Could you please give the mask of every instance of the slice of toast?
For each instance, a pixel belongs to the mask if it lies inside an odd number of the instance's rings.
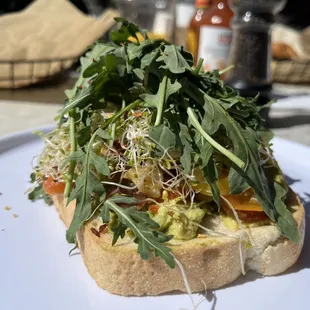
[[[155,295],[177,290],[186,292],[184,281],[180,270],[177,266],[172,270],[164,261],[157,257],[144,261],[137,252],[137,245],[129,238],[124,238],[112,246],[112,236],[108,233],[97,233],[102,223],[100,218],[88,222],[77,232],[77,240],[80,251],[88,271],[100,287],[112,293],[122,295]],[[187,241],[172,239],[168,244],[176,258],[180,261],[183,266],[191,288],[195,292],[218,288],[232,282],[242,274],[242,265],[240,251],[239,239],[226,236],[212,237],[199,235],[198,237]],[[284,271],[295,263],[299,256],[303,245],[305,228],[305,211],[296,194],[290,191],[289,205],[296,220],[301,237],[301,244],[296,244],[283,237],[274,225],[261,226],[246,229],[251,239],[252,246],[242,242],[242,253],[245,270],[253,270],[264,275],[274,275]],[[70,224],[74,213],[75,201],[71,202],[67,207],[63,196],[52,196],[54,203],[67,228]],[[204,224],[209,228],[220,231],[227,231],[219,217],[208,217]],[[230,234],[238,235],[241,231],[230,231]]]

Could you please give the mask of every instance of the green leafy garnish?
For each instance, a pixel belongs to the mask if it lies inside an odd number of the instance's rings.
[[[81,163],[83,166],[83,170],[79,177],[76,180],[75,188],[72,191],[67,201],[69,203],[74,200],[76,200],[76,204],[74,216],[70,226],[67,232],[67,239],[69,243],[75,242],[75,236],[77,231],[84,223],[89,217],[92,211],[92,206],[93,194],[100,198],[105,197],[105,188],[101,183],[99,178],[95,174],[92,168],[95,168],[96,172],[106,176],[109,175],[109,169],[105,159],[102,157],[95,154],[91,147],[94,140],[97,136],[95,132],[88,144],[86,152],[82,162]]]
[[[34,187],[28,195],[28,199],[32,201],[36,201],[42,199],[43,199],[46,204],[48,205],[52,205],[53,203],[51,197],[47,194],[45,192],[43,188],[43,184],[42,183],[38,184],[36,184],[36,174],[34,171],[30,176],[30,183],[34,184]]]
[[[223,176],[227,177],[231,193],[240,194],[252,187],[257,199],[270,219],[275,222],[282,234],[294,242],[299,242],[299,235],[296,223],[291,212],[285,205],[287,186],[279,177],[282,173],[274,162],[270,148],[270,132],[263,128],[257,98],[244,98],[222,82],[219,71],[203,72],[201,59],[195,69],[193,56],[181,47],[177,47],[161,39],[150,40],[145,31],[122,18],[117,18],[121,28],[111,33],[111,43],[97,42],[81,60],[81,74],[74,88],[66,92],[67,99],[61,112],[59,126],[59,139],[68,140],[66,144],[54,150],[51,145],[52,152],[43,158],[53,159],[58,156],[62,158],[59,163],[49,168],[53,175],[59,174],[65,183],[68,202],[76,200],[76,208],[72,223],[67,232],[68,242],[75,242],[76,232],[89,220],[100,215],[104,223],[109,223],[113,245],[129,231],[138,245],[138,251],[143,259],[148,259],[151,252],[165,260],[170,267],[174,267],[173,255],[165,243],[173,237],[158,231],[158,225],[146,214],[147,204],[141,207],[135,198],[121,192],[121,190],[138,192],[148,182],[147,190],[158,198],[163,189],[179,194],[183,200],[189,202],[196,194],[194,187],[197,183],[195,171],[199,170],[214,202],[220,207],[221,193],[217,185]],[[44,197],[41,186],[30,194],[32,199]],[[37,173],[42,178],[46,173],[45,163],[41,161]],[[132,175],[130,182],[124,177],[129,171]],[[271,176],[269,167],[274,166],[275,171]],[[144,171],[141,176],[137,171],[142,167]],[[111,223],[111,214],[118,219]]]
[[[161,243],[169,241],[173,236],[168,236],[155,230],[159,228],[159,225],[154,221],[145,213],[137,210],[135,206],[127,209],[122,208],[117,205],[119,198],[117,196],[105,201],[102,211],[101,216],[104,223],[108,223],[110,220],[110,211],[115,213],[118,217],[119,223],[114,227],[113,232],[114,232],[113,245],[119,237],[124,237],[126,229],[129,228],[134,235],[134,242],[138,244],[138,251],[143,260],[148,260],[150,251],[154,251],[155,256],[159,256],[172,268],[174,268],[174,259],[171,253],[171,249]],[[124,202],[124,197],[121,197],[122,202]]]

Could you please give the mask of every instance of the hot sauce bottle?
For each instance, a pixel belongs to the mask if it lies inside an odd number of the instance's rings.
[[[198,48],[200,32],[200,28],[204,23],[204,17],[206,14],[211,5],[211,0],[196,0],[195,7],[196,7],[196,11],[193,17],[192,17],[188,31],[187,44],[187,48],[194,56],[197,61],[198,52]]]
[[[189,50],[193,53],[197,63],[200,58],[204,59],[203,66],[206,71],[217,69],[221,70],[227,67],[229,53],[232,37],[232,32],[230,24],[233,14],[228,5],[227,0],[214,0],[211,7],[202,9],[201,13],[199,15],[199,8],[191,23],[188,42],[190,42],[191,36],[197,38],[197,44],[188,45]],[[197,0],[195,5],[205,5],[211,2],[204,0]],[[194,42],[193,38],[191,42]]]

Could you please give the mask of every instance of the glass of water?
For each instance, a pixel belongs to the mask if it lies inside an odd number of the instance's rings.
[[[163,38],[169,41],[173,41],[174,37],[175,9],[175,4],[176,0],[114,0],[120,13],[120,16],[138,25],[141,29],[148,29],[150,38]]]

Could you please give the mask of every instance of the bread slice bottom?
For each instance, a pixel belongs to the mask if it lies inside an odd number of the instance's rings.
[[[92,232],[92,228],[98,229],[102,222],[98,219],[86,223],[77,233],[78,246],[88,271],[100,287],[111,293],[128,296],[157,295],[173,291],[181,291],[186,292],[184,281],[178,266],[172,269],[159,258],[153,257],[146,261],[142,260],[137,252],[137,245],[128,239],[119,240],[116,245],[111,246],[112,239],[110,235],[101,233],[99,237]],[[239,239],[226,236],[214,237],[203,237],[185,241],[172,239],[167,245],[172,248],[173,253],[183,266],[193,293],[221,287],[232,282],[242,274],[242,265],[240,253]],[[262,226],[247,229],[253,246],[248,246],[242,242],[242,255],[246,270],[253,270],[263,275],[274,275],[284,271],[295,263],[299,256],[303,245],[305,226],[305,211],[297,196],[291,191],[290,205],[301,235],[301,243],[297,245],[282,236],[274,225]],[[67,228],[70,224],[74,213],[75,204],[74,200],[66,208],[64,198],[60,196],[52,196],[54,203]],[[218,217],[211,217],[203,224],[212,229],[224,232],[227,230]],[[237,232],[229,231],[238,235],[241,231]]]

